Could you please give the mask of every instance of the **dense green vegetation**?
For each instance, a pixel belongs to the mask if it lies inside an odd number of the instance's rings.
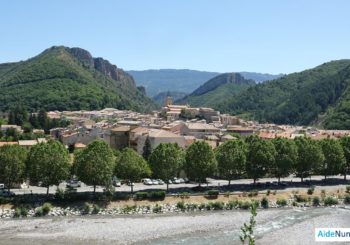
[[[175,101],[179,100],[183,98],[188,94],[184,92],[170,91],[166,91],[168,92],[162,92],[156,95],[152,98],[154,102],[161,106],[163,106],[166,99],[169,95],[171,97],[173,101]]]
[[[7,111],[15,105],[19,103],[32,111],[37,111],[42,108],[49,110],[61,110],[100,109],[106,107],[113,107],[121,109],[132,109],[138,111],[146,111],[155,108],[154,103],[141,92],[136,86],[131,76],[101,58],[93,59],[87,51],[76,48],[72,49],[60,46],[61,47],[52,47],[35,57],[23,62],[4,64],[0,65],[0,110]]]
[[[256,120],[264,122],[274,122],[280,124],[298,124],[302,125],[313,124],[320,124],[327,128],[346,129],[350,128],[350,106],[349,102],[350,96],[349,84],[350,80],[350,60],[339,60],[326,63],[315,68],[301,72],[288,75],[281,78],[251,87],[237,96],[231,97],[215,107],[221,111],[244,115]]]
[[[17,145],[9,145],[0,147],[0,183],[5,183],[8,187],[29,177],[31,183],[37,183],[42,182],[42,186],[56,185],[73,174],[88,185],[94,185],[94,191],[97,185],[105,186],[106,190],[110,190],[113,175],[129,183],[136,182],[146,177],[162,178],[166,181],[179,175],[183,170],[189,179],[198,183],[205,183],[208,177],[218,176],[229,181],[234,179],[247,178],[252,179],[255,183],[259,178],[268,177],[274,177],[278,178],[293,174],[300,177],[302,182],[304,178],[313,175],[324,175],[326,180],[328,175],[337,175],[341,174],[345,176],[349,173],[350,167],[347,151],[350,147],[350,140],[335,140],[327,139],[316,141],[309,138],[299,137],[293,140],[286,139],[274,140],[265,140],[253,135],[241,140],[234,140],[228,141],[218,147],[214,152],[206,141],[197,141],[188,147],[185,151],[175,144],[160,144],[152,151],[148,162],[133,149],[126,148],[120,152],[115,152],[103,141],[95,141],[91,143],[83,150],[75,150],[74,163],[70,164],[67,150],[60,142],[51,140],[46,143],[41,143],[33,146],[28,153]],[[133,185],[131,184],[131,190],[133,193]],[[210,192],[212,196],[215,192]]]
[[[215,107],[229,98],[230,98],[256,84],[253,80],[247,80],[242,77],[239,73],[225,73],[213,78],[202,85],[194,91],[189,95],[178,101],[178,103],[187,103],[193,106]]]

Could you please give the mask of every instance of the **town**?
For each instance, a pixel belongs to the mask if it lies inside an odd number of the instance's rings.
[[[144,114],[127,110],[120,110],[112,108],[108,108],[98,111],[51,111],[47,113],[48,119],[64,120],[70,122],[69,126],[50,129],[49,134],[44,137],[30,140],[6,141],[0,141],[0,146],[8,144],[17,144],[23,147],[28,148],[40,142],[46,141],[46,137],[61,141],[67,148],[80,149],[84,148],[91,142],[95,140],[103,140],[114,149],[120,150],[126,147],[132,148],[142,156],[145,141],[149,137],[152,149],[156,148],[160,143],[177,143],[183,150],[196,141],[206,141],[213,149],[226,141],[255,134],[264,139],[284,138],[291,139],[298,137],[309,137],[316,140],[327,139],[327,138],[334,139],[350,136],[350,130],[326,130],[310,127],[286,125],[266,124],[260,123],[253,121],[247,121],[231,115],[223,114],[211,108],[193,108],[188,105],[172,105],[172,97],[168,97],[160,111],[154,111],[149,114]],[[24,130],[18,125],[14,125],[2,124],[1,129],[2,135],[6,135],[7,129],[14,129],[20,133]],[[39,129],[33,129],[33,133],[39,133],[43,136],[45,130]],[[4,114],[5,119],[7,115]]]

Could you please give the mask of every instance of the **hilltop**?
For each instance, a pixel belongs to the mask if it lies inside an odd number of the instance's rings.
[[[138,71],[132,70],[126,72],[130,73],[135,79],[137,85],[144,86],[148,95],[152,97],[162,92],[173,91],[183,92],[184,93],[189,94],[195,90],[209,80],[223,73],[202,71],[183,69],[162,69],[156,70],[151,70]],[[283,75],[276,75],[266,74],[251,72],[239,72],[244,78],[249,80],[253,80],[258,83],[277,78]]]
[[[310,125],[317,125],[331,129],[350,129],[350,60],[339,60],[326,63],[311,69],[287,75],[280,78],[251,87],[234,97],[230,97],[223,102],[216,106],[216,109],[263,122],[273,122],[279,124]]]
[[[178,101],[176,103],[189,104],[192,106],[198,106],[211,107],[215,107],[222,102],[231,97],[234,96],[250,87],[255,85],[255,81],[245,79],[241,74],[237,73],[224,73],[213,78],[208,81],[202,85],[194,91],[189,95]]]
[[[134,80],[130,75],[108,61],[102,58],[95,58],[86,50],[79,48],[70,48],[62,46],[54,46],[34,57],[25,61],[12,63],[0,64],[0,110],[7,110],[15,105],[19,103],[32,110],[37,110],[42,107],[48,110],[79,110],[83,109],[92,110],[108,107],[114,107],[120,109],[130,109],[138,111],[148,111],[157,107],[145,94],[144,89],[136,87]]]

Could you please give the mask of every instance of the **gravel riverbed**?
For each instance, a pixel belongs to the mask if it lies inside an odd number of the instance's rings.
[[[240,228],[244,223],[249,221],[250,213],[246,211],[232,210],[234,211],[216,211],[196,213],[161,214],[114,216],[79,216],[14,219],[0,220],[0,244],[54,244],[175,244],[240,244],[239,238]],[[350,210],[339,208],[309,208],[305,209],[295,208],[258,210],[256,233],[258,244],[314,244],[314,227],[350,227]]]

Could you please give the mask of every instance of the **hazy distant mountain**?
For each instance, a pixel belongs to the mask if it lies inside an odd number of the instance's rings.
[[[201,85],[208,80],[218,75],[220,73],[213,72],[197,71],[193,70],[181,69],[162,69],[158,70],[132,71],[126,71],[133,76],[137,85],[140,85],[146,87],[146,93],[151,97],[155,96],[161,92],[171,91],[175,91],[187,93],[190,93]]]
[[[62,110],[99,109],[107,107],[113,107],[121,109],[130,109],[138,111],[148,111],[157,107],[150,98],[146,97],[142,87],[137,88],[132,77],[121,69],[118,68],[102,58],[93,58],[88,51],[78,48],[69,48],[61,46],[54,46],[34,57],[25,61],[12,63],[0,64],[0,110],[7,110],[11,107],[19,103],[31,110],[36,110],[43,108],[50,110]]]
[[[165,100],[168,96],[172,97],[172,100],[175,101],[179,100],[186,96],[187,94],[183,92],[172,91],[168,91],[166,92],[162,92],[158,94],[152,98],[154,102],[161,106],[164,105]]]
[[[239,73],[225,73],[217,76],[211,79],[202,85],[197,89],[187,96],[176,102],[182,104],[189,104],[192,106],[201,107],[216,107],[219,103],[223,102],[229,98],[236,95],[241,92],[256,84],[255,81],[246,79]]]
[[[137,85],[145,86],[147,95],[152,97],[156,95],[161,92],[172,91],[184,92],[188,94],[192,92],[206,82],[212,78],[213,78],[221,73],[215,72],[211,72],[201,71],[182,69],[159,69],[161,70],[126,71],[133,76]],[[279,77],[282,75],[277,75],[265,74],[250,72],[240,72],[246,79],[250,79],[260,83],[264,81],[271,80]]]
[[[281,77],[285,75],[283,74],[274,75],[265,73],[247,72],[239,72],[244,78],[250,80],[248,79],[253,80],[257,83],[261,83],[267,81],[276,79]]]

